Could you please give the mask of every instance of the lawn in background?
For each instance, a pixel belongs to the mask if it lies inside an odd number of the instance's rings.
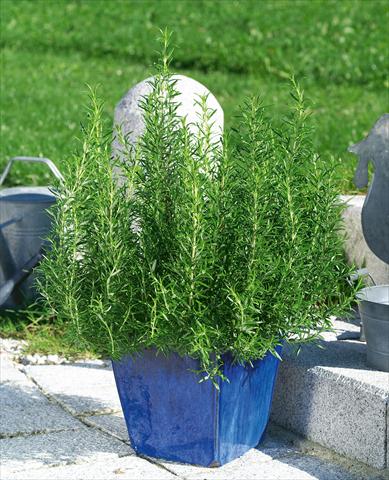
[[[85,106],[88,101],[86,84],[99,87],[100,94],[105,100],[105,117],[108,128],[112,123],[114,106],[130,87],[150,74],[156,57],[158,29],[166,27],[174,31],[175,54],[174,69],[204,83],[218,98],[225,112],[226,126],[232,126],[237,107],[249,94],[260,94],[280,118],[288,98],[288,76],[294,72],[311,102],[318,150],[325,160],[332,156],[339,159],[339,189],[344,192],[353,191],[352,179],[356,158],[346,152],[348,145],[362,138],[381,114],[388,110],[388,5],[386,1],[368,0],[337,1],[304,0],[206,1],[56,0],[0,0],[0,26],[1,70],[0,109],[1,114],[0,171],[12,155],[48,156],[60,167],[76,148],[81,124],[85,119]],[[78,349],[73,350],[63,341],[61,332],[44,318],[42,324],[35,314],[32,322],[22,313],[1,319],[0,335],[27,338],[31,352],[77,355]],[[50,176],[44,167],[15,165],[6,185],[50,183]]]
[[[282,115],[284,103],[288,101],[287,77],[294,73],[311,101],[316,127],[317,148],[324,159],[334,156],[340,160],[339,183],[341,191],[353,191],[352,177],[356,159],[346,152],[348,145],[365,135],[376,119],[388,109],[388,3],[380,0],[325,1],[315,0],[196,1],[50,0],[1,0],[1,62],[2,70],[0,100],[1,122],[0,170],[11,155],[38,155],[52,158],[59,167],[74,150],[81,123],[85,117],[84,106],[87,102],[86,84],[100,86],[100,93],[105,100],[107,125],[111,124],[114,106],[130,87],[150,74],[156,55],[158,28],[167,27],[174,31],[175,54],[174,69],[201,81],[217,96],[225,111],[226,125],[230,127],[238,104],[249,94],[258,93],[264,97],[264,102],[273,106],[277,115]],[[8,184],[47,183],[50,178],[43,167],[14,166]]]

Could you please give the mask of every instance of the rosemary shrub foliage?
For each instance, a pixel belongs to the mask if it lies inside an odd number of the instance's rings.
[[[330,327],[329,315],[343,312],[350,302],[354,292],[345,293],[344,283],[349,272],[343,258],[341,237],[339,233],[341,207],[337,200],[332,166],[323,166],[312,148],[312,134],[302,92],[293,81],[293,105],[287,118],[275,129],[266,109],[257,98],[249,99],[243,107],[237,128],[218,143],[211,140],[212,112],[207,107],[206,98],[198,98],[201,112],[196,127],[177,117],[178,103],[174,77],[169,73],[170,54],[166,45],[152,88],[152,93],[141,102],[145,123],[145,132],[134,149],[123,140],[123,153],[128,158],[121,166],[126,181],[119,187],[115,174],[115,166],[110,154],[110,138],[103,134],[100,104],[93,94],[81,152],[72,159],[54,211],[53,246],[41,266],[40,288],[46,302],[59,321],[69,326],[71,338],[116,359],[152,346],[165,353],[173,351],[199,359],[206,379],[220,375],[223,354],[229,353],[238,361],[249,361],[262,357],[286,339],[311,340]]]

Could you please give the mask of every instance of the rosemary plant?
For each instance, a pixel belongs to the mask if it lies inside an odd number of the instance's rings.
[[[40,268],[39,287],[45,301],[59,322],[68,326],[71,338],[115,359],[150,347],[166,353],[173,351],[199,359],[204,378],[214,378],[221,373],[223,354],[230,354],[239,362],[261,358],[284,340],[311,341],[330,328],[330,315],[344,313],[354,295],[344,287],[349,270],[344,260],[340,232],[342,208],[337,199],[333,165],[323,165],[312,147],[312,132],[302,90],[292,80],[292,105],[286,119],[275,129],[266,109],[258,98],[249,99],[243,106],[237,127],[218,143],[212,142],[211,129],[213,112],[208,109],[206,98],[198,98],[200,109],[196,136],[185,120],[177,117],[178,100],[175,82],[169,70],[171,54],[165,35],[163,51],[150,95],[141,102],[146,130],[135,147],[122,142],[127,161],[119,165],[126,181],[118,186],[115,163],[110,154],[110,135],[104,135],[101,118],[102,106],[92,93],[88,127],[84,130],[82,151],[70,160],[65,182],[59,189],[58,201],[53,212],[54,226],[52,246]]]

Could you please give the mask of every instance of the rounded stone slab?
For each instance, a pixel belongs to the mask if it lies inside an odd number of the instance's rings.
[[[212,120],[213,125],[211,131],[212,141],[217,142],[223,133],[224,121],[224,114],[222,108],[214,95],[203,85],[199,82],[189,77],[182,75],[175,75],[171,78],[176,81],[175,87],[179,94],[174,101],[180,104],[177,110],[178,117],[186,117],[189,127],[194,134],[196,134],[196,128],[195,124],[198,120],[198,116],[201,111],[200,106],[196,104],[200,96],[207,96],[207,104],[208,108],[215,111]],[[116,106],[114,117],[114,128],[117,132],[119,127],[123,135],[126,135],[130,144],[134,145],[139,137],[143,134],[144,128],[143,113],[138,103],[152,91],[151,83],[154,77],[150,77],[137,84],[128,91]],[[122,147],[115,133],[112,147],[114,155],[120,154]]]

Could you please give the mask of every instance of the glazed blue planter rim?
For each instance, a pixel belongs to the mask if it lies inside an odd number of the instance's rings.
[[[176,353],[165,354],[154,349],[146,349],[142,351],[112,362],[115,379],[131,443],[137,453],[170,461],[206,466],[220,466],[242,455],[250,449],[257,446],[263,438],[269,418],[277,370],[279,362],[278,358],[269,352],[261,359],[243,364],[234,363],[231,353],[223,355],[223,373],[230,381],[217,380],[218,390],[209,379],[201,382],[201,376],[193,372],[199,371],[199,361],[187,356],[180,356]],[[277,346],[276,350],[279,355],[283,346]]]

